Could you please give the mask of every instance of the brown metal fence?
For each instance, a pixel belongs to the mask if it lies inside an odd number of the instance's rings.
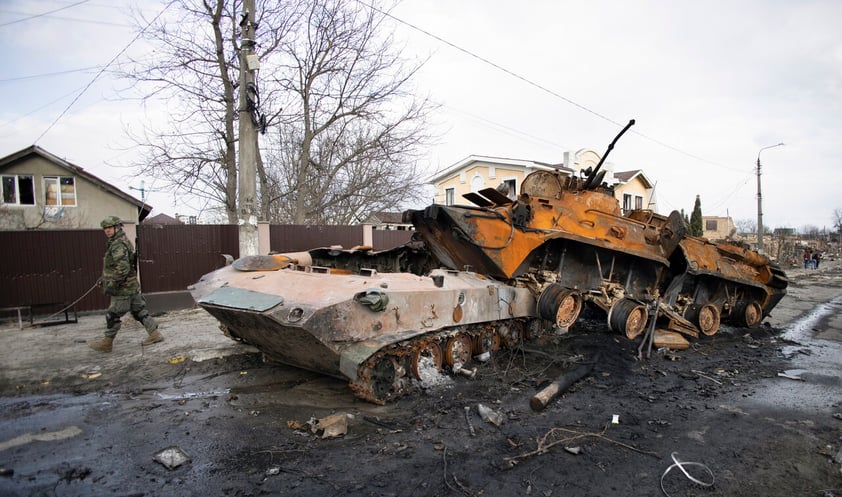
[[[404,230],[374,230],[372,233],[373,245],[376,250],[384,250],[402,245],[408,242],[416,231]]]
[[[93,286],[101,273],[105,239],[101,230],[46,230],[42,231],[0,231],[0,309],[21,306],[42,307],[52,312],[78,299]],[[239,254],[238,229],[237,225],[139,225],[137,229],[137,243],[140,275],[144,294],[183,291],[205,274],[224,265],[223,253],[236,258]],[[324,226],[270,225],[270,249],[279,252],[301,251],[323,246],[338,245],[349,248],[363,243],[363,226]],[[373,230],[374,249],[383,250],[405,243],[412,235],[411,231]],[[95,288],[74,306],[76,311],[92,311],[108,308],[108,298]]]
[[[0,232],[0,246],[2,250],[0,257],[0,308],[19,306],[47,306],[72,302],[79,298],[95,284],[101,273],[103,255],[106,241],[101,230],[48,230],[42,231],[10,231]],[[97,288],[77,304],[77,310],[102,309],[108,307],[108,300]]]
[[[287,252],[304,251],[314,248],[335,245],[340,245],[345,248],[349,248],[363,244],[363,231],[361,226],[330,225],[324,226],[290,225],[271,225],[270,230],[270,250],[277,252]]]
[[[198,281],[201,276],[213,270],[224,266],[225,260],[222,254],[227,254],[235,258],[239,257],[238,225],[141,225],[137,228],[138,248],[138,263],[144,293],[184,290],[190,285]]]

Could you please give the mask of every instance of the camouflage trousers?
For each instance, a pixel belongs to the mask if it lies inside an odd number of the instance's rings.
[[[112,338],[116,336],[121,327],[121,317],[130,311],[133,318],[142,324],[149,334],[156,330],[158,326],[156,322],[150,315],[146,308],[146,303],[144,297],[139,293],[129,296],[112,296],[110,302],[106,315],[106,320],[107,328],[104,336]]]

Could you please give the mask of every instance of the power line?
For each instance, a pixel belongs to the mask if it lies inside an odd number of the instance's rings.
[[[0,83],[12,82],[30,79],[36,79],[41,78],[72,73],[89,71],[95,69],[101,69],[103,66],[90,66],[88,67],[54,72],[23,76],[14,77],[10,78],[0,79]]]
[[[49,13],[45,13],[34,15],[24,12],[4,10],[0,10],[0,13],[5,14],[18,15],[27,17],[12,22],[8,24],[20,22],[31,19],[35,17],[46,17],[52,19],[82,23],[94,24],[121,27],[132,27],[132,25],[91,19],[86,19],[49,15]],[[4,24],[0,26],[6,26]]]
[[[362,0],[357,0],[357,2],[433,39],[482,62],[548,94],[580,109],[610,123],[621,127],[625,125],[605,115],[556,92],[546,87],[471,51],[455,44],[441,37],[378,8]],[[698,161],[726,169],[738,170],[685,151],[655,138],[635,130],[631,130],[631,132],[658,145]]]
[[[170,2],[151,20],[138,32],[136,36],[107,63],[72,101],[68,105],[60,114],[34,142],[35,144],[54,127],[57,123],[104,72],[109,67],[128,50],[128,48],[138,40],[152,24],[160,18],[173,3]]]
[[[19,115],[12,119],[4,123],[0,124],[0,127],[4,127],[12,124],[23,118],[33,114],[41,110],[50,106],[55,103],[60,101],[67,97],[72,95],[76,92],[81,90],[85,87],[80,87],[60,96],[53,100],[25,114]]]
[[[552,141],[520,130],[512,127],[477,115],[464,110],[459,109],[449,105],[444,105],[452,111],[458,113],[485,124],[492,128],[496,128],[508,132],[513,135],[518,135],[538,143],[542,143],[559,149],[563,151],[570,148]]]
[[[82,0],[73,4],[42,13],[31,15],[30,16],[0,24],[0,27],[4,27],[9,25],[34,19],[41,17],[47,16],[54,13],[75,7],[82,4],[89,2],[91,0]]]

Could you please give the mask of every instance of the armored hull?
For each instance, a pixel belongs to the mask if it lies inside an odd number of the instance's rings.
[[[535,314],[535,302],[529,290],[504,284],[474,273],[439,269],[422,276],[409,273],[382,273],[366,269],[356,272],[343,268],[289,264],[282,268],[266,271],[253,269],[260,263],[245,257],[238,261],[240,266],[251,265],[252,269],[244,271],[228,266],[207,275],[191,289],[199,305],[218,319],[227,335],[258,347],[270,360],[346,379],[358,396],[373,402],[384,402],[407,391],[444,367],[458,370],[485,346],[489,350],[501,341],[517,343],[523,320]],[[508,323],[517,329],[501,332],[505,327],[488,327],[489,323]],[[346,255],[350,252],[335,251],[337,255]]]

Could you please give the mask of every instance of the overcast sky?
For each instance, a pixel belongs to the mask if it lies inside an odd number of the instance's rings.
[[[443,169],[472,154],[558,163],[566,150],[592,149],[601,153],[629,118],[638,122],[619,142],[609,158],[617,171],[640,169],[655,183],[660,212],[692,208],[696,195],[700,195],[704,214],[757,220],[756,162],[760,152],[764,226],[831,228],[833,209],[841,208],[842,158],[842,1],[603,1],[403,0],[390,12],[406,57],[427,61],[415,83],[416,91],[442,104],[436,119],[441,142],[429,150],[429,173]],[[136,103],[116,99],[117,83],[103,76],[91,84],[98,71],[130,43],[134,36],[124,14],[137,0],[47,0],[0,0],[0,157],[35,143],[140,198],[140,181],[118,165],[130,162],[132,151],[124,149],[123,125],[136,123],[145,111]],[[155,213],[194,214],[199,207],[159,191],[148,196]],[[146,0],[142,8],[154,16],[162,5]],[[152,180],[145,180],[145,190],[156,190]],[[25,17],[65,8],[30,20]],[[784,141],[783,147],[759,150]]]

